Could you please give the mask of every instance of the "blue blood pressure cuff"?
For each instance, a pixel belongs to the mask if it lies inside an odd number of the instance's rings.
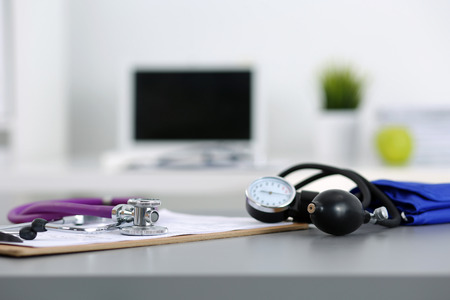
[[[402,216],[404,225],[422,225],[429,224],[450,223],[450,183],[433,184],[413,182],[405,182],[385,180],[377,180],[372,182],[388,196],[392,200]]]

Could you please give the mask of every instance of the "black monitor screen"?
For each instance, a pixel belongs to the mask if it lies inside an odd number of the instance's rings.
[[[134,91],[134,138],[138,141],[157,140],[161,141],[182,140],[249,140],[251,136],[251,74],[250,70],[224,71],[153,71],[143,70],[135,72]]]

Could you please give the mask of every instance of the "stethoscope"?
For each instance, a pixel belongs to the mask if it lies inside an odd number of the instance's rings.
[[[8,219],[13,223],[19,223],[30,222],[23,225],[18,233],[21,238],[27,240],[31,240],[35,238],[38,232],[43,232],[49,230],[61,230],[85,233],[95,233],[119,229],[121,234],[137,236],[156,235],[164,234],[168,232],[167,227],[157,226],[155,224],[159,219],[159,214],[157,208],[161,205],[161,201],[157,199],[134,198],[130,199],[118,198],[112,199],[88,198],[79,198],[77,199],[51,200],[31,203],[16,207],[8,213]],[[93,223],[98,225],[84,227]]]
[[[387,227],[397,227],[401,221],[401,215],[389,197],[373,184],[359,174],[353,171],[320,164],[307,163],[296,165],[282,172],[277,176],[267,176],[257,179],[250,184],[246,190],[246,209],[252,217],[262,222],[271,223],[281,222],[290,218],[295,222],[313,223],[319,229],[327,233],[335,235],[343,235],[351,233],[365,223],[375,223]],[[326,190],[320,193],[300,189],[309,184],[330,175],[341,175],[353,181],[357,186],[359,192],[355,194],[337,189]],[[293,185],[284,178],[292,173],[306,169],[319,170],[317,174],[311,176],[294,185]],[[375,199],[382,204],[372,212],[365,210]]]

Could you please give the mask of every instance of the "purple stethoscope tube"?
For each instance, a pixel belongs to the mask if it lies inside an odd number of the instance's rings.
[[[74,199],[50,200],[31,203],[19,206],[11,210],[8,214],[8,220],[13,223],[21,223],[30,222],[37,218],[41,218],[50,221],[61,219],[66,216],[79,215],[87,215],[107,218],[111,218],[111,212],[114,206],[121,204],[126,204],[129,198],[114,198],[110,200],[106,200],[101,198],[78,198]]]

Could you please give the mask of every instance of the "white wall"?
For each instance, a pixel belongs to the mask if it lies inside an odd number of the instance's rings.
[[[0,124],[2,117],[3,119],[6,109],[6,93],[5,88],[6,76],[5,69],[6,71],[5,60],[5,45],[4,47],[5,39],[5,15],[6,17],[5,9],[5,5],[4,1],[0,1]],[[0,133],[1,131],[1,124],[0,126]]]
[[[117,129],[116,122],[122,63],[134,59],[150,62],[180,62],[184,63],[230,61],[256,63],[260,72],[264,98],[268,101],[267,117],[269,150],[270,157],[292,156],[298,161],[312,156],[313,125],[318,111],[320,97],[317,87],[317,76],[321,67],[331,60],[351,62],[369,76],[370,84],[366,96],[365,109],[397,103],[412,105],[423,103],[448,103],[448,80],[450,73],[450,1],[393,0],[371,1],[343,0],[304,1],[292,0],[265,1],[261,0],[192,0],[188,1],[176,0],[159,1],[155,0],[73,0],[67,6],[69,32],[67,39],[70,93],[70,127],[71,151],[73,156],[96,156],[115,147]]]
[[[19,169],[27,169],[34,168],[38,165],[47,167],[59,167],[65,163],[68,151],[68,125],[67,110],[68,89],[67,80],[68,68],[66,34],[66,25],[67,13],[66,1],[56,0],[47,0],[42,2],[24,1],[11,1],[9,7],[12,21],[9,28],[12,32],[10,61],[14,70],[10,75],[12,84],[12,93],[14,100],[11,113],[13,116],[11,145],[13,154],[14,165]]]

